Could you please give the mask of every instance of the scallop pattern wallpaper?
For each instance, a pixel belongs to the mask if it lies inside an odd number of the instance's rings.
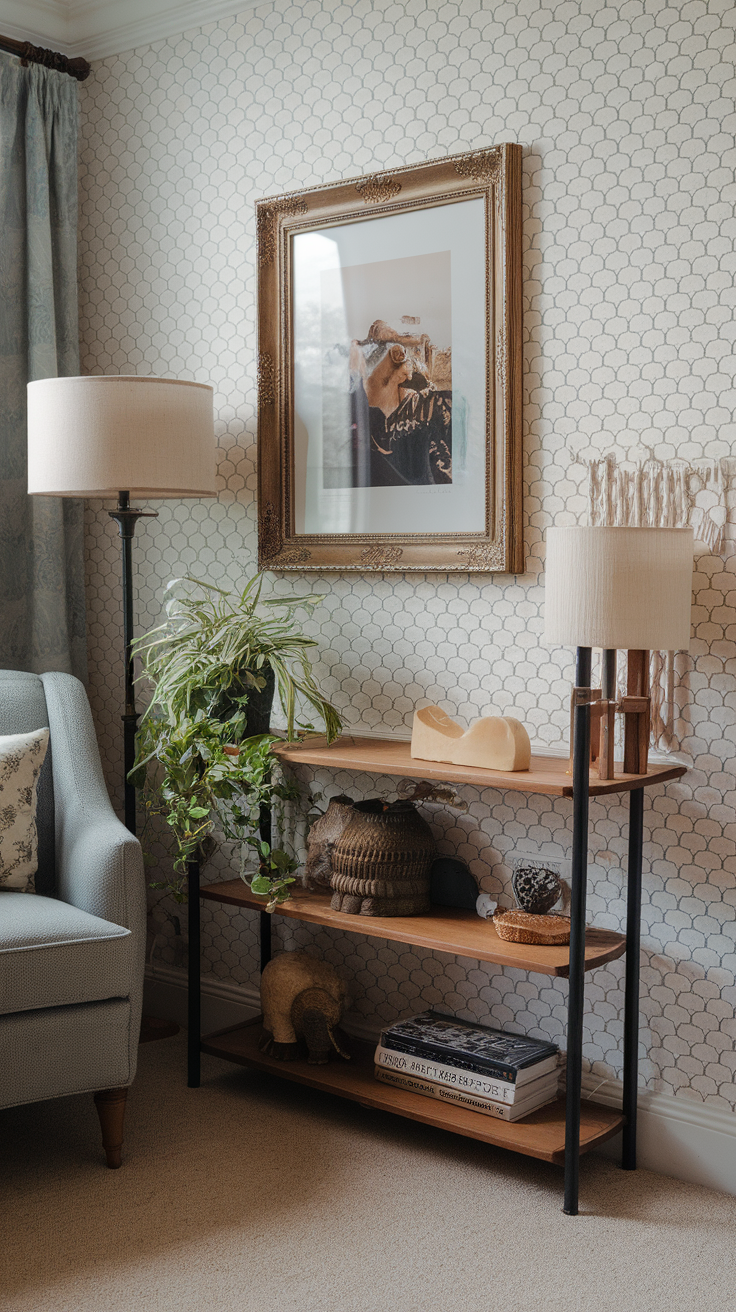
[[[214,384],[219,486],[216,501],[159,502],[159,519],[141,523],[135,545],[138,632],[160,620],[164,584],[186,573],[235,589],[254,571],[256,558],[255,200],[263,196],[512,140],[524,145],[524,491],[526,571],[517,577],[306,574],[270,580],[280,595],[300,588],[325,594],[306,627],[318,641],[317,675],[351,730],[408,735],[414,706],[435,702],[463,720],[491,710],[524,719],[537,746],[564,754],[573,653],[543,645],[544,533],[550,524],[587,523],[590,460],[719,462],[728,477],[734,441],[736,10],[730,0],[570,1],[390,0],[278,0],[96,64],[81,93],[81,304],[84,371],[185,377]],[[674,756],[690,768],[682,780],[646,792],[642,973],[641,1078],[649,1089],[727,1109],[736,1105],[736,780],[736,558],[729,478],[728,521],[720,550],[696,556],[692,652],[676,659]],[[276,944],[322,953],[350,980],[354,1015],[365,1028],[435,1003],[468,1018],[485,1017],[564,1044],[566,982],[298,923],[276,920]],[[483,887],[511,906],[511,860],[520,852],[570,860],[572,807],[565,800],[465,788],[466,810],[424,806],[442,852],[465,858]],[[102,502],[86,508],[91,694],[110,790],[120,801],[122,688],[119,543]],[[588,923],[621,930],[625,914],[626,797],[592,803]],[[623,961],[587,975],[585,1060],[599,1080],[621,1077]],[[254,988],[258,977],[256,914],[204,907],[204,968],[215,979]],[[396,781],[301,769],[300,783],[314,794],[392,795]],[[165,902],[158,910],[156,960],[174,967],[182,954]],[[220,850],[206,878],[227,877],[232,857]],[[286,817],[286,834],[298,846],[305,827],[303,815]]]

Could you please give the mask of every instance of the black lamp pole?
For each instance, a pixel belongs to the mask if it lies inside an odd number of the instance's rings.
[[[158,512],[142,510],[130,507],[130,495],[128,491],[119,491],[117,508],[107,513],[117,522],[122,544],[123,627],[125,675],[125,710],[122,718],[124,729],[124,821],[131,834],[136,834],[136,798],[135,789],[129,778],[135,759],[135,740],[138,718],[135,702],[134,679],[134,664],[132,648],[133,636],[132,541],[138,519],[142,517],[156,517]]]
[[[591,648],[577,647],[573,753],[573,840],[572,844],[569,970],[568,1024],[564,1213],[578,1215],[578,1199],[580,1135],[580,1104],[582,1072],[585,948],[590,751],[590,708]]]

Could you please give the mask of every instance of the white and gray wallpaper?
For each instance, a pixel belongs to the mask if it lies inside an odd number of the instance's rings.
[[[512,577],[307,574],[273,581],[279,593],[302,587],[325,595],[308,628],[319,640],[317,675],[353,730],[409,732],[413,707],[431,700],[463,719],[493,710],[522,717],[537,744],[563,749],[573,652],[547,649],[542,642],[544,535],[548,525],[587,522],[587,462],[611,454],[620,462],[722,459],[734,450],[736,11],[731,0],[598,2],[363,0],[346,3],[276,0],[185,35],[97,63],[82,92],[81,219],[82,370],[184,377],[214,384],[219,468],[217,501],[159,503],[160,519],[141,524],[135,544],[138,629],[158,622],[165,582],[187,572],[236,589],[256,567],[255,200],[262,196],[511,140],[524,146],[524,485],[526,573]],[[724,546],[696,560],[692,653],[678,657],[676,740],[689,772],[682,780],[647,792],[642,954],[641,1076],[648,1088],[731,1110],[736,1104],[736,779],[736,558],[731,495]],[[351,982],[355,1009],[368,1024],[434,1003],[564,1042],[566,983],[279,919],[279,943],[304,945],[335,962]],[[427,806],[442,851],[465,858],[484,887],[511,904],[509,857],[518,850],[567,859],[571,842],[570,802],[467,788],[465,814]],[[91,696],[111,792],[120,796],[121,633],[118,538],[101,504],[88,503],[87,524]],[[592,802],[589,922],[623,929],[625,909],[626,798]],[[587,975],[585,1059],[601,1077],[621,1075],[623,961]],[[213,976],[238,983],[257,983],[256,914],[204,908],[204,957]],[[301,770],[301,780],[322,792],[390,793],[396,781]],[[210,877],[222,877],[229,863],[220,853]],[[160,957],[173,964],[175,944],[169,936]]]

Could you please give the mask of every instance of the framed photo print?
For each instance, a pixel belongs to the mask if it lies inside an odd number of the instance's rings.
[[[521,146],[508,144],[257,202],[259,373],[258,377],[259,563],[266,570],[441,571],[518,572],[524,568],[521,529]]]

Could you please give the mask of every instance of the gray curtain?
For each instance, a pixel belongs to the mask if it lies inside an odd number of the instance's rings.
[[[26,383],[40,378],[79,375],[77,292],[77,84],[72,77],[35,65],[24,68],[12,56],[0,55],[0,667],[34,672],[63,671],[86,680],[86,632],[84,595],[83,502],[27,496]]]

